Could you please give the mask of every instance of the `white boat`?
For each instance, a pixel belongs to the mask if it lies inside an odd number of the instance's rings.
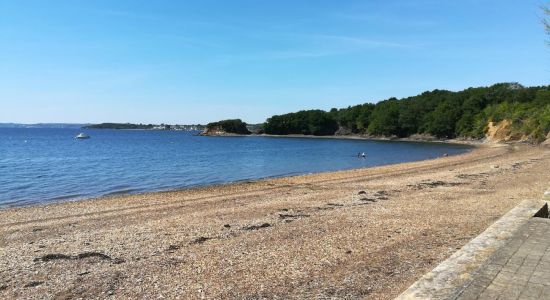
[[[88,139],[91,137],[83,133],[80,133],[74,138],[79,139]]]

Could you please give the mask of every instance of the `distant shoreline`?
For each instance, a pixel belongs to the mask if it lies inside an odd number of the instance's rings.
[[[414,142],[431,142],[436,143],[459,144],[476,145],[480,145],[484,143],[482,140],[471,140],[449,139],[431,139],[413,138],[409,137],[405,138],[376,137],[371,137],[358,135],[334,136],[323,136],[301,135],[259,135],[257,136],[276,137],[285,137],[308,138],[317,138],[338,139],[361,140],[384,141],[391,141]]]
[[[477,146],[485,144],[490,142],[481,139],[477,140],[448,139],[425,138],[417,137],[396,138],[386,137],[379,137],[356,135],[338,135],[322,136],[308,135],[294,134],[284,135],[262,134],[251,134],[247,135],[227,133],[226,134],[204,135],[199,134],[198,136],[215,137],[260,137],[283,138],[297,138],[320,139],[333,139],[356,140],[386,141],[409,142],[423,142],[436,143],[455,144]]]

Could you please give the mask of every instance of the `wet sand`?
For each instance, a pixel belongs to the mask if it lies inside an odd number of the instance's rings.
[[[290,177],[169,192],[110,197],[84,201],[0,210],[0,298],[171,298],[237,298],[242,299],[271,298],[344,298],[391,299],[486,228],[523,199],[540,198],[550,183],[550,150],[538,147],[522,146],[482,147],[469,153],[433,160],[364,169]]]

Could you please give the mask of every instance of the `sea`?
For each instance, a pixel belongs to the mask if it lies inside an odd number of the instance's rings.
[[[76,128],[0,128],[0,208],[4,208],[92,198],[101,196],[182,189],[186,188],[293,175],[362,168],[437,158],[446,155],[455,155],[469,151],[473,148],[466,145],[435,143],[309,138],[249,136],[243,137],[218,137],[196,136],[197,132],[174,131],[120,130],[83,130]],[[81,132],[87,133],[91,139],[79,140],[74,138]],[[365,158],[358,154],[365,153]]]

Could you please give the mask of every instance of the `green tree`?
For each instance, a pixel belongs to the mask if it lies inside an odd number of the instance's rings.
[[[459,104],[455,101],[449,100],[440,103],[436,108],[430,115],[429,121],[426,128],[427,132],[438,137],[445,138],[452,138],[456,136],[455,131],[456,124],[461,116],[461,110]]]
[[[209,129],[216,129],[225,131],[226,133],[245,134],[250,134],[250,132],[247,128],[246,123],[239,119],[230,119],[228,120],[224,120],[216,122],[209,123],[205,126]]]
[[[311,110],[307,111],[300,111],[295,113],[291,113],[283,115],[277,115],[272,117],[267,120],[263,127],[263,131],[268,134],[278,134],[282,135],[293,134],[316,135],[333,135],[338,129],[338,124],[333,115],[333,113],[328,113],[322,110]]]
[[[362,133],[367,132],[374,135],[396,136],[405,137],[417,133],[427,133],[443,138],[450,138],[458,136],[478,138],[482,137],[489,121],[497,122],[506,119],[512,121],[514,131],[538,140],[550,131],[550,86],[536,87],[525,87],[517,83],[511,83],[501,83],[486,87],[469,88],[458,92],[439,90],[428,91],[416,96],[398,100],[393,98],[374,104],[367,103],[340,109],[333,108],[328,112],[317,110],[302,111],[270,117],[264,125],[265,132],[275,134],[303,134],[326,135],[334,134],[339,127],[353,133]]]
[[[355,124],[356,124],[357,131],[362,133],[366,133],[371,120],[372,113],[376,105],[368,103],[360,106],[360,110],[358,115],[357,115]]]
[[[368,133],[375,135],[387,135],[385,136],[398,135],[399,133],[399,104],[397,99],[393,98],[388,100],[380,102],[376,105],[373,111],[368,128]]]

